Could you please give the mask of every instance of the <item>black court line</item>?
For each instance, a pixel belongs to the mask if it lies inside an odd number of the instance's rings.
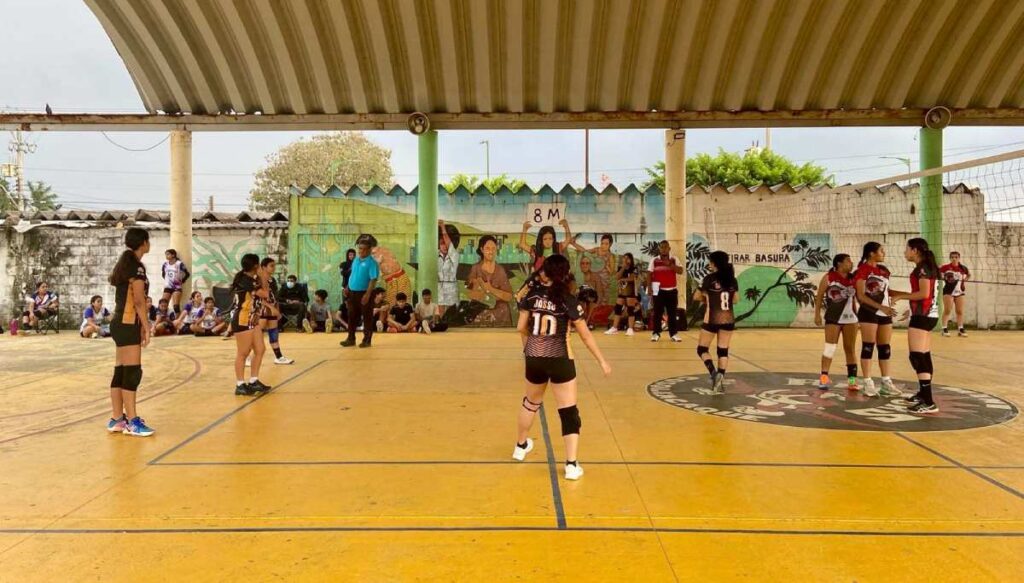
[[[933,454],[982,479],[1019,498],[1024,500],[1024,493],[993,478],[983,473],[978,471],[974,467],[967,466],[952,458],[897,431],[896,435],[921,448]]]
[[[567,528],[566,519],[558,480],[557,467],[546,419],[545,409],[542,402],[539,411],[541,421],[543,437],[545,443],[547,458],[553,501],[555,507],[557,528],[562,529]]]
[[[492,465],[551,464],[548,460],[542,461],[468,460],[323,460],[298,461],[276,460],[263,461],[190,461],[164,462],[154,465],[165,466],[332,466],[443,465]],[[852,469],[946,469],[958,470],[963,468],[955,465],[870,464],[776,462],[731,462],[709,461],[587,461],[584,465],[630,466],[741,467],[823,468]],[[970,466],[975,469],[1024,469],[1024,466]]]
[[[176,445],[172,447],[148,462],[147,465],[158,465],[160,461],[194,440],[203,435],[241,411],[255,403],[267,395],[277,390],[323,364],[328,361],[322,360],[315,364],[279,383],[266,393],[261,394],[248,400],[244,403],[195,433]]]
[[[830,530],[826,529],[804,530],[761,529],[625,527],[585,527],[515,526],[474,526],[366,527],[354,526],[322,527],[281,526],[277,527],[244,527],[97,529],[0,529],[0,534],[61,534],[74,535],[103,534],[197,534],[343,532],[384,532],[389,533],[404,532],[568,532],[648,533],[719,534],[789,536],[868,536],[901,537],[979,537],[983,538],[1024,537],[1024,531],[890,531],[868,530]]]

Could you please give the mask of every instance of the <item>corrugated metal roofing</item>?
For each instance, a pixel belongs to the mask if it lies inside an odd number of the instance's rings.
[[[822,111],[946,107],[995,109],[1024,107],[1024,2],[1009,0],[177,0],[86,0],[119,51],[150,113],[326,113],[647,112]]]
[[[125,221],[155,223],[170,223],[170,215],[169,211],[159,211],[140,209],[134,211],[114,210],[63,210],[22,213],[15,211],[0,212],[0,222],[21,220],[38,221],[74,221],[119,222]],[[243,224],[249,226],[262,223],[288,222],[287,213],[277,212],[265,212],[245,211],[240,213],[200,212],[193,213],[193,226],[220,225],[227,226]]]

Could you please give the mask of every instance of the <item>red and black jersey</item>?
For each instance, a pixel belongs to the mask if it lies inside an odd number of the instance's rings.
[[[940,283],[939,273],[920,263],[912,272],[910,276],[911,289],[912,293],[918,292],[923,286],[927,287],[927,296],[920,300],[910,300],[912,316],[922,316],[932,318],[938,318],[938,304],[936,300],[938,296]]]
[[[852,273],[845,276],[834,270],[828,272],[826,278],[826,286],[823,301],[823,305],[825,313],[825,322],[831,324],[845,324],[857,322],[855,299],[856,294],[854,277]]]
[[[965,294],[965,288],[966,280],[970,275],[969,269],[962,263],[955,265],[948,263],[939,268],[940,276],[944,282],[944,286],[942,292],[945,295],[959,296]]]
[[[854,275],[854,281],[861,280],[865,281],[865,295],[880,305],[885,306],[889,305],[889,280],[891,273],[884,264],[877,264],[873,266],[865,262],[860,265]],[[877,311],[877,315],[882,316],[886,316],[885,312]]]
[[[700,288],[705,295],[707,303],[707,309],[705,323],[718,325],[735,323],[735,318],[733,310],[733,296],[738,289],[736,281],[723,283],[716,272],[706,276],[702,282]]]
[[[529,357],[554,358],[573,358],[571,349],[568,342],[570,323],[583,318],[583,313],[576,298],[569,294],[557,300],[552,297],[550,286],[536,285],[519,301],[518,308],[529,312],[528,335],[524,349],[524,354]]]

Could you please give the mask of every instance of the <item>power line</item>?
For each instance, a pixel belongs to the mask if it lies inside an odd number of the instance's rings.
[[[131,152],[145,152],[150,151],[161,145],[169,139],[171,133],[169,133],[161,140],[152,146],[145,148],[132,148],[121,145],[108,136],[106,132],[100,131],[101,135],[110,143],[123,150]]]

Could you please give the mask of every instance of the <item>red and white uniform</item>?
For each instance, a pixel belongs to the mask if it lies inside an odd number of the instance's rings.
[[[659,284],[659,290],[675,290],[677,286],[677,278],[676,267],[682,265],[675,257],[670,255],[667,259],[663,259],[659,256],[655,257],[651,262],[649,268],[651,275],[651,282]]]
[[[922,286],[927,286],[928,295],[924,298],[920,300],[911,300],[910,303],[912,316],[921,316],[929,318],[938,318],[938,303],[936,300],[940,291],[940,283],[939,274],[932,271],[927,267],[923,265],[917,265],[910,275],[911,291],[915,293],[922,289]]]
[[[955,297],[961,296],[965,294],[965,283],[970,274],[968,268],[963,264],[954,265],[950,263],[940,267],[940,275],[944,282],[944,286],[942,291],[943,295],[951,295]]]
[[[890,302],[889,293],[889,285],[890,271],[882,264],[877,264],[873,266],[867,263],[862,263],[858,268],[854,276],[854,280],[861,280],[865,281],[865,295],[877,303],[882,306],[888,306]],[[878,309],[875,315],[883,317],[889,316],[884,312]]]
[[[827,281],[823,301],[825,316],[825,323],[839,325],[857,323],[856,307],[855,298],[856,294],[853,274],[843,275],[836,271],[828,271],[827,276]]]

